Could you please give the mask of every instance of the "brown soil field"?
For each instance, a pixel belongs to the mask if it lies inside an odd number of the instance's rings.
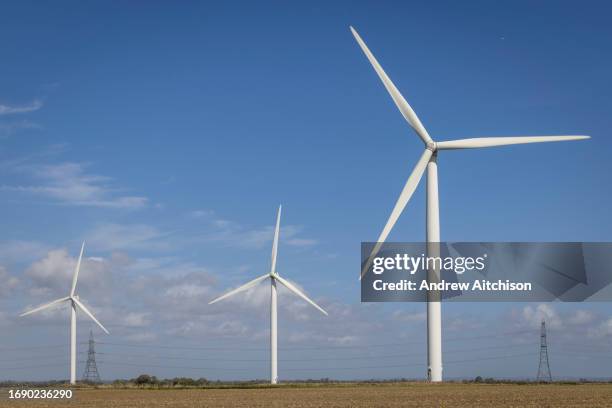
[[[612,407],[612,384],[541,384],[518,385],[512,384],[469,384],[449,383],[432,385],[423,383],[397,383],[330,386],[325,385],[291,386],[280,386],[272,388],[214,389],[75,389],[73,400],[8,400],[7,389],[1,391],[0,407],[81,407],[86,408],[149,407],[297,407],[311,408],[316,407]]]

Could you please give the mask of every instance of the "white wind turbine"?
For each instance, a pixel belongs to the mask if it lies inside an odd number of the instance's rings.
[[[70,330],[70,384],[76,384],[76,316],[77,306],[99,326],[105,332],[109,334],[108,330],[103,326],[85,306],[80,300],[78,295],[75,294],[77,281],[84,249],[85,242],[83,242],[72,280],[72,284],[69,296],[58,299],[38,307],[22,314],[19,316],[24,316],[38,312],[64,302],[70,302],[71,311]]]
[[[276,270],[276,263],[278,248],[279,232],[281,212],[281,206],[279,206],[276,223],[273,241],[270,272],[267,273],[235,289],[231,290],[209,302],[209,304],[212,304],[253,287],[265,280],[269,278],[271,286],[270,311],[270,356],[271,360],[270,369],[271,369],[270,378],[271,384],[277,384],[278,380],[277,363],[277,289],[276,282],[279,282],[292,292],[313,306],[325,315],[329,314],[287,280],[279,276]]]
[[[492,137],[474,138],[437,142],[432,139],[411,107],[397,89],[354,28],[350,27],[352,33],[404,118],[425,144],[425,149],[408,179],[370,255],[364,264],[361,273],[361,278],[367,272],[372,262],[418,185],[426,169],[427,173],[426,196],[427,203],[426,224],[427,256],[437,256],[439,249],[438,245],[431,244],[440,242],[439,207],[437,165],[437,153],[441,150],[480,148],[518,144],[577,140],[591,138],[587,136],[535,136],[513,137]],[[428,292],[427,313],[428,347],[428,380],[438,382],[442,380],[441,306],[438,293]],[[439,279],[439,270],[429,270],[428,279],[432,280]]]

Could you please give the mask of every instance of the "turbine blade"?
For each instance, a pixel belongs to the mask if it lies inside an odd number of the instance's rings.
[[[252,280],[241,286],[235,289],[231,290],[220,296],[210,301],[209,304],[212,304],[224,299],[233,295],[251,288],[267,278],[271,276],[269,273],[266,274]]]
[[[24,313],[20,314],[20,317],[22,317],[48,308],[62,302],[66,301],[70,299],[70,297],[65,297],[53,301],[43,305],[37,307]]]
[[[368,259],[364,265],[360,275],[360,279],[364,276],[370,266],[373,259],[377,254],[380,248],[388,236],[418,185],[423,175],[429,161],[433,153],[430,149],[425,149],[421,157],[414,168],[405,185],[386,224],[381,233]]]
[[[533,143],[554,142],[589,139],[591,136],[574,135],[576,136],[533,136],[511,137],[492,137],[474,138],[437,142],[437,148],[441,150],[452,149],[482,148],[509,145]]]
[[[270,273],[274,274],[276,270],[276,264],[278,248],[280,221],[282,206],[279,205],[279,208],[277,213],[277,217],[275,229],[272,249],[271,262],[271,271]]]
[[[77,304],[79,308],[89,316],[102,330],[108,334],[109,334],[109,332],[95,317],[85,306],[80,300],[75,297],[70,298]]]
[[[289,281],[277,275],[273,278],[277,280],[282,284],[288,289],[298,296],[300,297],[320,311],[322,314],[329,315],[326,311],[309,298],[302,292],[298,289]]]
[[[350,27],[352,33],[364,53],[373,67],[400,111],[406,120],[416,132],[425,144],[431,143],[433,141],[412,108],[404,98],[385,72],[367,46],[353,27]]]
[[[79,272],[82,258],[84,249],[85,242],[83,242],[82,245],[77,263],[74,273],[72,283],[70,295],[71,297],[74,296],[75,291]]]

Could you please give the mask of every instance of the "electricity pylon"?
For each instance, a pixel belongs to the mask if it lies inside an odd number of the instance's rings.
[[[547,342],[545,322],[544,319],[541,324],[541,331],[540,340],[541,338],[540,347],[540,355],[538,372],[537,377],[537,381],[552,382],[552,378],[549,364],[547,348]]]
[[[93,336],[93,332],[90,330],[89,346],[88,353],[88,359],[87,359],[85,371],[83,375],[83,381],[91,383],[100,383],[101,381],[97,367],[95,356],[95,344]]]

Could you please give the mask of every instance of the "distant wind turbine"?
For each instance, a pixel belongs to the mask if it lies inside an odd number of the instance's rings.
[[[276,282],[279,282],[292,292],[316,308],[323,314],[327,315],[329,314],[287,280],[279,276],[276,270],[276,262],[277,258],[279,234],[281,211],[281,206],[279,206],[277,217],[272,249],[270,272],[263,275],[235,289],[231,290],[209,302],[209,304],[212,304],[246,290],[251,288],[263,281],[269,278],[271,286],[270,311],[270,353],[271,363],[270,367],[271,371],[271,384],[277,384],[278,380],[277,363],[277,289]]]
[[[84,249],[85,242],[83,242],[72,280],[72,284],[69,296],[58,299],[38,307],[22,314],[19,316],[24,316],[38,312],[64,302],[70,302],[71,311],[70,330],[70,384],[76,384],[76,316],[77,306],[99,326],[105,332],[109,334],[108,330],[103,326],[85,306],[80,300],[78,295],[75,294],[78,276]]]
[[[394,207],[388,220],[361,271],[361,278],[367,272],[374,258],[379,251],[418,185],[427,168],[427,202],[426,225],[427,256],[437,256],[439,245],[434,245],[440,242],[439,209],[437,163],[437,153],[441,150],[480,148],[519,144],[578,140],[591,138],[587,136],[537,136],[515,137],[494,137],[474,138],[437,142],[432,139],[411,107],[392,82],[355,29],[350,27],[352,33],[404,118],[425,144],[425,149],[408,179]],[[428,347],[428,379],[435,382],[442,381],[441,309],[438,292],[428,292],[427,313]],[[439,270],[428,270],[428,280],[439,279]]]

